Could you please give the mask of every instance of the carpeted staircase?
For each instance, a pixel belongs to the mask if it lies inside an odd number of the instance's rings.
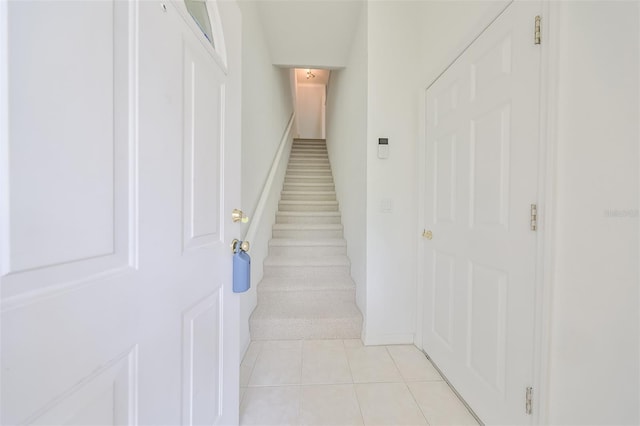
[[[324,339],[361,338],[362,316],[355,303],[355,286],[350,274],[350,262],[346,254],[346,246],[325,140],[294,140],[278,211],[269,248],[269,254],[264,263],[263,280],[257,285],[258,303],[250,319],[251,340],[284,339]]]

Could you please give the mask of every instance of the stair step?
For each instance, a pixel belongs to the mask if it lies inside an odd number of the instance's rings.
[[[269,255],[278,256],[327,256],[346,255],[346,241],[342,238],[331,239],[327,238],[321,239],[272,239],[269,243]]]
[[[316,170],[331,171],[330,163],[303,163],[305,164],[299,163],[292,163],[290,162],[286,170],[300,170],[300,169],[304,170],[311,169]]]
[[[355,285],[350,276],[345,276],[328,279],[324,279],[317,277],[313,277],[306,280],[294,279],[295,278],[269,276],[263,278],[257,288],[257,293],[266,292],[309,291],[346,291],[355,290]]]
[[[250,321],[251,335],[253,340],[319,339],[350,339],[360,338],[362,323],[362,315],[353,302],[333,303],[309,303],[288,305],[285,309],[279,305],[258,305],[251,316]]]
[[[335,191],[335,187],[333,183],[308,183],[304,182],[300,183],[292,183],[288,182],[284,184],[283,190],[288,191]]]
[[[306,172],[301,170],[297,170],[291,171],[288,170],[285,175],[285,181],[295,179],[302,179],[302,183],[306,179],[312,179],[306,182],[311,183],[334,183],[333,178],[332,172],[330,170],[327,172],[320,172],[316,171],[310,172]],[[319,182],[314,182],[313,179],[315,178],[322,178],[323,180]]]
[[[279,306],[285,310],[287,305],[296,304],[327,303],[352,303],[355,298],[355,288],[350,289],[330,290],[300,289],[301,290],[278,291],[265,291],[257,293],[258,305],[268,305]]]
[[[293,172],[289,171],[284,177],[284,181],[288,183],[295,182],[299,183],[304,182],[314,182],[319,183],[324,182],[333,183],[333,176],[330,171],[326,172],[308,171],[297,171]]]
[[[328,152],[326,149],[322,150],[318,149],[296,149],[291,151],[290,158],[311,158],[328,159]]]
[[[277,339],[301,339],[360,338],[363,318],[355,303],[356,286],[351,277],[351,265],[346,253],[346,246],[330,163],[325,140],[305,140],[295,139],[291,150],[275,224],[272,228],[273,237],[269,243],[269,254],[263,263],[263,276],[257,287],[258,305],[249,321],[252,340]]]
[[[287,173],[292,172],[315,172],[313,173],[320,172],[325,172],[329,174],[333,174],[331,168],[329,165],[307,164],[300,165],[298,164],[289,164],[287,169]]]
[[[285,184],[303,184],[314,183],[333,184],[333,177],[325,175],[326,176],[316,176],[300,175],[295,176],[285,176]]]
[[[284,200],[279,201],[279,211],[338,211],[338,201],[306,201]]]
[[[293,145],[295,146],[308,145],[317,145],[326,146],[326,141],[323,139],[294,139]]]
[[[336,193],[333,191],[282,191],[281,196],[281,200],[297,200],[302,201],[306,200],[313,201],[322,201],[324,200],[329,201],[336,200]]]
[[[273,238],[288,238],[292,239],[299,238],[303,239],[342,238],[343,234],[343,224],[273,224]]]
[[[318,155],[306,153],[307,154],[292,153],[289,159],[289,164],[294,163],[317,163],[328,164],[330,163],[328,155]]]
[[[289,161],[288,165],[288,169],[312,168],[315,169],[327,169],[331,170],[330,164],[327,160],[323,161],[322,160],[316,161],[308,161],[299,160],[295,161]]]
[[[322,151],[314,152],[296,151],[292,151],[290,155],[290,160],[305,159],[310,159],[329,160],[328,152],[320,152]]]
[[[346,256],[341,256],[345,260],[341,262],[337,259],[339,256],[323,256],[315,258],[290,257],[278,256],[284,259],[289,259],[291,262],[279,262],[275,260],[267,262],[268,257],[265,261],[263,267],[263,272],[265,277],[271,277],[297,279],[305,280],[313,278],[324,279],[333,279],[350,276],[350,264]],[[318,262],[311,262],[320,259],[329,259],[326,263]],[[297,264],[294,260],[298,260]]]
[[[281,224],[341,224],[341,216],[339,212],[276,212],[276,223]]]
[[[329,159],[327,154],[320,155],[311,153],[291,153],[289,160],[291,162],[314,162],[329,163]]]
[[[348,257],[344,255],[332,256],[280,256],[268,255],[264,261],[264,266],[310,267],[341,267],[346,266],[350,267],[350,262]]]
[[[318,145],[293,145],[291,151],[294,152],[315,152],[313,151],[322,152],[328,152],[327,148],[326,146]]]

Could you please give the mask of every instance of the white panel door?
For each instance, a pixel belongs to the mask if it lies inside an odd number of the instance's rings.
[[[539,2],[514,2],[501,15],[426,91],[426,156],[423,163],[425,178],[423,200],[425,229],[432,231],[432,239],[423,239],[422,279],[423,290],[423,348],[481,419],[488,424],[530,424],[530,417],[525,412],[525,391],[532,383],[534,320],[534,289],[536,254],[536,234],[530,228],[530,205],[536,202],[538,177],[539,97],[540,47],[534,44],[534,22],[540,7]]]
[[[235,3],[208,3],[215,48],[195,24],[183,2],[65,1],[45,2],[0,1],[0,265],[2,300],[2,367],[1,424],[85,425],[120,424],[233,424],[238,422],[238,300],[231,290],[231,239],[239,237],[240,227],[231,221],[231,211],[240,205],[239,169],[240,19]]]

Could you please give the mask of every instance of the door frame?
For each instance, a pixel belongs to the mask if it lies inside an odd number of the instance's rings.
[[[542,21],[541,30],[540,97],[537,204],[538,208],[538,231],[536,237],[536,276],[534,282],[535,299],[534,304],[533,383],[533,406],[531,424],[547,424],[549,417],[549,405],[550,367],[549,356],[551,344],[551,334],[555,256],[555,237],[556,185],[558,73],[559,38],[558,31],[549,30],[558,28],[559,4],[549,0],[540,0]],[[418,198],[419,202],[417,232],[422,233],[425,224],[422,222],[425,211],[425,181],[427,174],[421,163],[426,154],[426,112],[425,97],[427,89],[437,80],[515,0],[510,0],[490,7],[482,18],[470,30],[447,58],[435,69],[439,70],[428,78],[420,91],[419,113],[418,164]],[[422,282],[425,275],[424,266],[418,261],[417,280],[416,333],[414,339],[415,344],[424,351],[422,338],[423,332],[424,307]],[[418,239],[417,250],[419,260],[424,254],[424,239]]]

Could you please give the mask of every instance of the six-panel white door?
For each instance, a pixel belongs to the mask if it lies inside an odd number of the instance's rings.
[[[422,248],[423,322],[423,348],[485,424],[527,424],[531,419],[525,412],[525,391],[533,383],[534,289],[536,257],[536,237],[530,226],[530,207],[536,202],[538,183],[539,96],[540,47],[534,44],[534,22],[540,8],[539,2],[513,2],[426,91],[426,146],[423,164],[425,178],[423,200],[425,229],[432,231],[432,239],[423,238]]]
[[[216,48],[205,38],[181,1],[55,1],[47,2],[0,1],[0,219],[2,314],[2,424],[235,424],[238,420],[238,299],[231,291],[231,240],[239,235],[240,227],[231,222],[231,211],[240,205],[239,169],[240,19],[236,4],[207,2]]]

